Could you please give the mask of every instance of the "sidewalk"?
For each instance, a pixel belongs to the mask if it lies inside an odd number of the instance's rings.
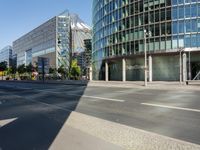
[[[168,90],[166,89],[189,90],[200,90],[200,82],[199,80],[195,81],[189,81],[189,85],[186,85],[186,83],[182,83],[175,81],[158,81],[148,82],[147,87],[144,86],[144,81],[128,81],[124,82],[120,81],[96,81],[78,80],[56,80],[48,80],[44,82],[42,81],[34,81],[16,80],[8,81],[4,80],[0,80],[0,83],[24,83],[43,84],[58,84],[71,85],[84,86],[88,86],[107,87],[129,88],[133,88],[152,89],[163,89]]]
[[[128,81],[124,82],[120,81],[90,81],[88,84],[88,86],[96,86],[111,87],[128,88],[135,88],[152,89],[177,89],[182,90],[180,89],[187,90],[200,90],[200,81],[193,81],[188,85],[184,84],[186,83],[175,82],[177,81],[172,82],[164,81],[158,81],[148,82],[147,87],[144,86],[144,81]]]
[[[109,142],[105,145],[105,150],[111,146],[112,147],[108,150],[112,150],[112,148],[116,148],[115,150],[117,150],[121,147],[126,150],[200,150],[200,145],[195,144],[168,137],[139,129],[124,125],[118,123],[112,122],[91,116],[76,112],[71,112],[70,116],[63,126],[63,128],[68,127],[79,130],[81,134],[87,134],[98,139],[100,139],[106,142],[106,141]],[[66,140],[68,139],[64,137],[64,132],[62,138],[56,140],[57,142],[59,141]],[[59,149],[60,144],[58,147],[55,144],[55,149]],[[98,148],[98,144],[95,149],[95,150]],[[97,142],[101,144],[102,141]],[[91,142],[93,142],[94,138]],[[104,150],[104,148],[101,149]]]

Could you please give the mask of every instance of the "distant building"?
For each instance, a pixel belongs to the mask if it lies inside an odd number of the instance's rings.
[[[68,68],[70,64],[71,46],[71,31],[70,16],[68,11],[65,11],[59,15],[54,17],[33,30],[20,38],[13,42],[13,49],[15,54],[17,54],[17,66],[24,64],[27,65],[30,63],[34,64],[38,62],[38,57],[42,57],[49,58],[49,63],[50,67],[54,68],[58,68],[63,65],[64,67]]]
[[[84,45],[84,40],[87,39],[91,39],[92,37],[92,28],[88,26],[85,22],[81,20],[77,14],[70,14],[71,20],[72,39],[72,53],[75,53],[76,54],[84,51],[85,50]]]
[[[92,70],[91,71],[92,65],[92,44],[91,39],[86,39],[84,40],[85,50],[85,57],[84,55],[85,59],[86,71],[86,75],[87,79],[92,80],[92,79],[90,74]]]
[[[92,31],[91,27],[89,27],[85,22],[81,20],[77,14],[71,14],[71,21],[72,39],[72,53],[73,59],[77,59],[78,65],[80,66],[81,70],[81,75],[84,76],[86,75],[86,66],[85,49],[85,45],[84,40],[87,39],[91,39],[92,37]]]
[[[76,57],[80,66],[80,67],[85,66],[84,61],[82,61],[82,52],[84,52],[84,39],[91,38],[91,28],[87,25],[75,14],[70,14],[67,10],[59,15],[54,17],[20,38],[13,42],[13,49],[17,57],[17,66],[23,64],[27,65],[30,63],[34,64],[38,63],[38,57],[42,57],[49,58],[49,67],[58,69],[60,66],[64,66],[64,68],[68,69],[71,62],[72,56]]]
[[[6,46],[6,47],[0,50],[0,62],[2,62],[6,61],[7,63],[8,68],[11,64],[12,58],[12,47],[10,46]]]

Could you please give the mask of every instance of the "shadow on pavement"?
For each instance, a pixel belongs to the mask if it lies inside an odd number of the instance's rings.
[[[48,149],[53,142],[72,111],[76,109],[81,97],[84,93],[86,86],[74,85],[61,85],[51,84],[44,86],[40,84],[34,85],[34,89],[21,89],[18,87],[13,88],[11,87],[3,87],[0,82],[0,150],[41,150]],[[70,96],[70,93],[76,93],[77,90],[77,96]],[[27,83],[25,87],[31,87],[31,83]],[[13,119],[11,122],[5,123],[9,119]]]

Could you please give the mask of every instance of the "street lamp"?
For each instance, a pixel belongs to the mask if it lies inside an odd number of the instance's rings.
[[[146,38],[147,34],[149,36],[151,36],[151,32],[149,30],[148,34],[145,28],[144,31],[144,56],[145,62],[144,66],[145,64],[144,69],[144,77],[145,75],[144,79],[145,77],[144,81],[145,79],[144,83],[145,81],[144,86],[147,86],[147,55],[146,48],[147,50],[146,45]]]

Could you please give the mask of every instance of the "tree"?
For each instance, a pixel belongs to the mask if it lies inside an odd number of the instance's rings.
[[[71,66],[70,75],[73,79],[78,79],[79,76],[80,78],[81,70],[79,65],[78,67],[77,60],[72,60]]]
[[[5,71],[7,68],[7,62],[5,60],[4,62],[0,62],[0,71]]]
[[[65,66],[63,65],[61,65],[58,69],[58,73],[60,73],[64,79],[65,78],[66,78],[67,73],[67,69],[63,67]]]
[[[27,71],[26,70],[25,64],[21,64],[23,65],[19,65],[17,69],[17,70],[19,74],[23,74]]]
[[[55,74],[56,73],[56,69],[55,68],[51,68],[50,66],[49,70],[49,74]]]
[[[16,66],[11,66],[11,74],[14,75],[14,79],[15,77],[15,73],[16,75],[17,70]]]
[[[7,62],[5,61],[3,62],[1,62],[0,65],[0,70],[2,73],[2,81],[3,79],[4,71],[7,70]]]
[[[26,72],[31,76],[33,70],[33,66],[30,62],[28,66],[26,66]]]

